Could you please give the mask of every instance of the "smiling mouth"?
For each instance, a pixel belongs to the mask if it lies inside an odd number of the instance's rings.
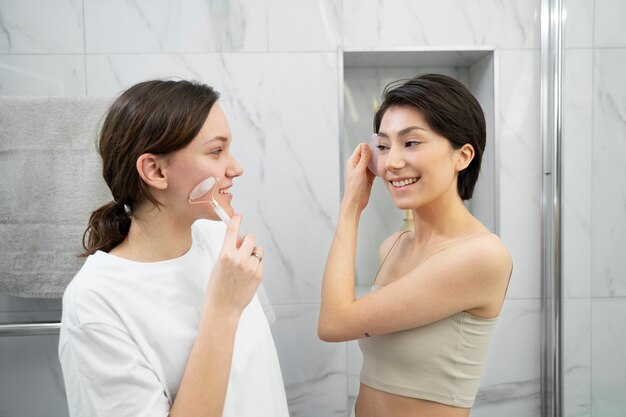
[[[230,186],[219,190],[218,193],[219,194],[230,194],[230,188],[233,186]]]
[[[408,178],[400,180],[394,180],[390,181],[394,188],[400,188],[408,186],[415,183],[419,181],[420,177],[415,177],[413,178]]]

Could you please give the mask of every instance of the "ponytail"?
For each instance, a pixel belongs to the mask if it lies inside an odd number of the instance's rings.
[[[213,106],[219,97],[219,93],[203,83],[188,81],[149,80],[139,83],[127,89],[111,104],[98,135],[98,149],[102,160],[103,178],[115,200],[92,212],[87,229],[83,235],[83,257],[91,255],[99,250],[108,252],[124,241],[128,235],[131,223],[130,210],[136,210],[146,204],[158,207],[159,203],[151,193],[148,185],[141,179],[136,166],[138,158],[145,153],[168,155],[189,145],[202,129]]]
[[[113,201],[96,210],[90,215],[89,224],[83,235],[83,246],[85,250],[80,256],[85,257],[93,254],[99,250],[108,252],[121,243],[127,237],[131,223],[131,219],[129,214],[125,205]]]

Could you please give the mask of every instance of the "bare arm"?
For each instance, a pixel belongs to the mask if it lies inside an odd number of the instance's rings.
[[[240,248],[235,247],[241,218],[237,214],[229,223],[221,253],[212,273],[207,290],[205,304],[196,338],[180,386],[176,399],[170,412],[170,417],[218,417],[222,415],[231,367],[235,336],[241,313],[253,297],[262,277],[263,267],[256,257],[250,256],[253,249],[258,252],[259,248],[254,249],[255,237],[247,234]]]
[[[335,293],[333,297],[325,300],[318,330],[320,337],[327,341],[345,341],[371,336],[396,332],[429,324],[461,311],[484,309],[484,316],[488,317],[497,316],[503,299],[511,267],[510,259],[506,250],[494,235],[483,235],[457,247],[451,248],[430,258],[415,269],[391,283],[356,300],[348,301],[353,293],[342,292],[340,286],[334,286]],[[338,275],[330,276],[335,270],[331,264],[327,269],[328,281],[340,281]],[[322,316],[327,320],[322,322]]]
[[[510,272],[511,262],[507,251],[495,235],[484,235],[434,256],[394,282],[357,300],[354,296],[354,266],[358,221],[364,205],[363,199],[368,198],[369,194],[358,197],[360,193],[367,192],[364,169],[368,158],[357,149],[348,163],[348,168],[353,175],[347,179],[361,184],[347,185],[334,239],[331,247],[324,274],[318,334],[323,341],[345,341],[370,336],[395,332],[428,324],[458,312],[486,307],[485,311],[489,314],[504,295]],[[389,240],[382,245],[388,246]]]

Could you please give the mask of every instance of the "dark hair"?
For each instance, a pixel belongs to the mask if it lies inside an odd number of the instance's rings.
[[[401,80],[388,84],[384,90],[381,105],[374,117],[374,132],[378,133],[382,119],[387,109],[393,106],[411,106],[421,113],[430,127],[437,133],[446,138],[454,149],[458,149],[469,143],[474,149],[475,155],[469,166],[459,173],[457,188],[461,199],[465,200],[471,198],[479,173],[486,140],[486,126],[484,114],[479,103],[466,87],[458,81],[450,77],[438,74],[426,74],[407,80]]]
[[[140,155],[147,153],[165,155],[183,148],[189,144],[199,132],[205,122],[212,107],[219,97],[219,93],[205,84],[189,81],[152,80],[139,83],[124,91],[111,105],[99,133],[98,146],[103,165],[103,176],[113,196],[113,201],[92,212],[88,226],[83,236],[84,256],[92,254],[99,250],[108,252],[124,240],[128,233],[131,221],[130,214],[140,204],[147,200],[158,206],[159,202],[150,193],[148,187],[142,180],[136,168],[136,162]]]

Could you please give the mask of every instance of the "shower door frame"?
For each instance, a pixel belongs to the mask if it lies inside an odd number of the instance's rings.
[[[561,257],[561,183],[562,87],[562,44],[563,4],[562,0],[542,0],[541,21],[541,113],[542,161],[542,301],[541,362],[541,417],[563,417],[562,324],[562,309],[561,298],[562,294]]]

